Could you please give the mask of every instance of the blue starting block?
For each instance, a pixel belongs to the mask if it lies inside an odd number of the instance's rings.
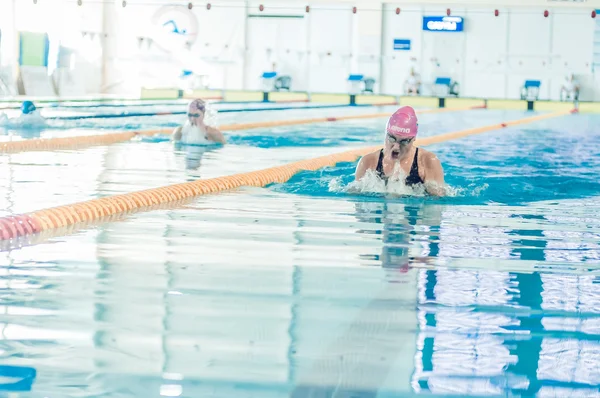
[[[374,91],[375,79],[371,77],[366,77],[362,74],[349,74],[347,81],[349,82],[350,86],[349,92],[350,96],[350,105],[356,105],[356,95],[360,93],[369,93],[373,94]]]
[[[524,84],[521,89],[521,99],[527,101],[527,110],[534,110],[534,101],[538,100],[541,84],[541,80],[526,80]]]
[[[361,90],[361,83],[363,82],[364,76],[365,75],[359,74],[350,74],[348,77],[347,81],[349,82],[350,105],[356,105],[356,96]]]
[[[277,73],[275,72],[264,72],[262,76],[263,79],[272,79],[276,77],[277,75]]]
[[[364,79],[364,75],[360,74],[352,74],[348,76],[348,81],[353,82],[359,82],[363,80]]]
[[[445,97],[451,95],[458,96],[458,82],[454,81],[454,83],[450,77],[437,77],[434,83],[434,89],[435,93],[438,97],[439,107],[444,109],[445,105]]]
[[[263,102],[269,102],[269,92],[273,90],[275,86],[275,79],[277,76],[277,72],[271,71],[267,72],[263,72],[262,76],[261,77],[263,89]]]
[[[447,86],[449,89],[451,82],[451,78],[447,77],[437,77],[434,84],[436,85]]]

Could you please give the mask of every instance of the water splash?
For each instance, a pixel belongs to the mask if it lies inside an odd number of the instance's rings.
[[[205,108],[205,115],[204,120],[205,124],[209,126],[213,126],[217,125],[218,119],[218,112],[215,108],[213,104],[211,102],[207,102]]]
[[[339,177],[332,178],[329,183],[329,191],[336,193],[363,194],[369,194],[384,195],[389,198],[410,196],[413,197],[427,197],[429,195],[424,184],[419,184],[412,186],[405,185],[406,174],[400,170],[395,172],[388,180],[387,184],[372,170],[368,170],[360,181],[353,180],[348,183],[344,183],[343,178]],[[490,186],[487,184],[478,185],[476,184],[470,184],[467,186],[453,186],[448,184],[444,184],[445,196],[449,198],[458,197],[478,197]]]
[[[14,118],[10,118],[4,113],[0,113],[0,127],[15,129],[15,128],[22,129],[37,129],[47,127],[47,123],[46,119],[37,112],[34,112],[30,114],[22,114]]]

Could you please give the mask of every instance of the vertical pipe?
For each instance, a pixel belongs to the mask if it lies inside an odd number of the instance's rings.
[[[16,4],[17,0],[12,0],[11,19],[12,41],[12,49],[13,56],[11,61],[12,71],[11,75],[13,85],[17,80],[19,73],[19,66],[18,64],[20,47],[19,42],[20,38],[19,37],[17,25],[17,6]]]
[[[387,42],[386,31],[386,17],[385,19],[386,12],[386,7],[390,7],[386,4],[381,4],[381,17],[380,40],[380,44],[379,67],[379,94],[384,93],[384,83],[385,83],[383,62],[385,55],[385,47]]]
[[[551,12],[549,16],[550,19],[549,24],[549,36],[548,61],[547,66],[551,65],[553,58],[553,34],[554,16],[554,12]],[[552,85],[552,81],[551,77],[547,71],[543,74],[547,77],[547,87],[548,93],[546,99],[551,100],[552,98],[551,92]]]
[[[350,35],[351,39],[350,48],[350,57],[351,55],[350,64],[350,69],[349,74],[359,74],[360,72],[358,65],[358,58],[357,54],[359,53],[359,28],[358,13],[356,14],[352,13],[351,16]]]
[[[510,26],[511,15],[512,9],[507,9],[506,12],[507,16],[506,29],[506,41],[504,63],[504,69],[505,91],[504,98],[508,100],[509,94],[509,86],[508,88],[509,80],[509,70],[510,48],[510,39],[511,33]]]
[[[420,80],[421,82],[420,95],[424,95],[424,84],[423,80],[425,67],[425,62],[424,58],[425,52],[425,36],[424,31],[421,27],[420,32],[421,50],[420,59],[417,63],[419,70]],[[422,19],[425,13],[425,7],[421,5],[420,14],[420,19]],[[434,93],[429,93],[432,94]]]
[[[110,47],[112,47],[109,43],[112,38],[110,33],[111,29],[111,21],[107,14],[109,13],[108,7],[112,6],[111,2],[103,3],[102,12],[102,28],[101,35],[102,35],[100,39],[102,43],[102,72],[100,93],[104,93],[109,85],[109,67],[108,63],[110,62],[111,54]],[[117,21],[112,21],[115,23]]]
[[[312,7],[309,12],[305,14],[307,19],[305,24],[306,26],[306,49],[305,53],[306,59],[306,69],[305,73],[307,85],[306,88],[308,99],[311,102],[311,62],[312,58],[311,45],[311,28],[312,26],[311,21],[311,17]],[[309,7],[311,6],[309,3]]]
[[[249,31],[248,24],[249,26],[248,11],[250,6],[249,4],[249,0],[246,0],[244,7],[245,7],[244,12],[244,50],[242,64],[242,74],[243,78],[242,87],[244,90],[248,90],[248,82],[247,69],[248,63],[249,41]],[[222,92],[222,98],[225,99],[225,85]]]

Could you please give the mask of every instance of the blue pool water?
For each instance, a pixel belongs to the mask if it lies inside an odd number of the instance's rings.
[[[477,396],[595,397],[600,389],[600,227],[597,177],[600,171],[598,116],[578,114],[542,121],[429,146],[441,159],[453,196],[441,199],[379,191],[348,193],[356,163],[341,164],[315,172],[302,172],[286,183],[201,197],[176,208],[140,213],[31,246],[0,253],[0,394],[16,393],[20,397],[99,396],[122,397],[356,397]],[[176,149],[167,142],[132,142],[80,150],[3,155],[0,186],[3,214],[17,213],[113,194],[259,169],[381,142],[385,118],[229,132],[226,147]],[[420,116],[421,135],[428,136],[530,116],[527,112],[476,110]],[[276,114],[264,111],[224,117],[219,123],[271,119]],[[294,118],[345,114],[364,110],[295,110]],[[138,121],[146,126],[165,123],[159,116]],[[95,132],[113,129],[101,124],[87,128]],[[61,131],[73,135],[78,127],[65,126]]]

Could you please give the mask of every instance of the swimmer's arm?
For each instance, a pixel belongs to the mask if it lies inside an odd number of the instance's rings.
[[[437,196],[445,196],[446,192],[445,188],[444,173],[443,168],[439,159],[434,155],[432,154],[426,158],[426,164],[425,187],[427,191],[430,195]]]
[[[172,140],[175,141],[180,141],[182,137],[182,127],[180,126],[173,131],[172,136]]]
[[[226,144],[226,140],[224,136],[218,129],[211,127],[207,127],[207,138],[212,141],[223,144]]]

